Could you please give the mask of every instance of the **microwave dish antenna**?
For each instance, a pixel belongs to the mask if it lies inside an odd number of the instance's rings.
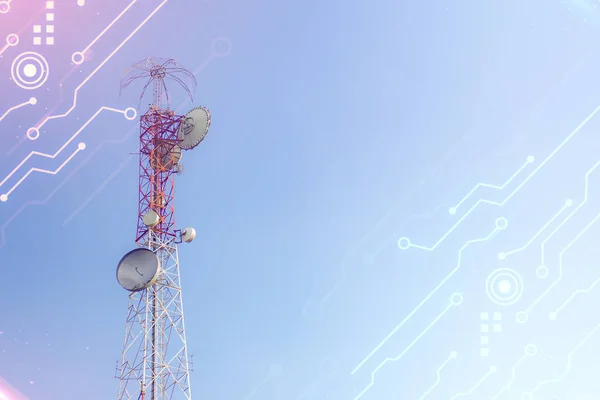
[[[118,264],[117,271],[117,280],[124,289],[130,292],[137,292],[148,288],[156,282],[160,271],[160,261],[154,252],[146,248],[137,248],[127,253]]]
[[[178,136],[181,141],[179,145],[183,150],[190,150],[196,147],[204,140],[208,132],[211,121],[210,111],[205,107],[196,107],[187,113],[180,125],[178,133]]]
[[[168,171],[174,169],[180,162],[182,158],[182,150],[180,146],[171,142],[162,142],[154,148],[150,159],[152,167],[156,170],[163,170]]]

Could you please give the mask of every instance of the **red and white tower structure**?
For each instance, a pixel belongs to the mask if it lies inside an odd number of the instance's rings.
[[[182,151],[194,148],[204,139],[210,125],[210,115],[207,109],[202,107],[195,108],[185,116],[178,115],[169,108],[169,98],[165,83],[171,80],[181,85],[190,97],[196,84],[193,74],[182,68],[173,60],[148,59],[134,65],[123,77],[121,87],[126,88],[134,81],[144,79],[145,83],[140,100],[148,88],[153,88],[153,101],[149,108],[140,118],[139,181],[139,202],[136,237],[137,248],[123,256],[117,268],[117,279],[123,288],[130,292],[123,350],[117,376],[120,382],[117,400],[192,400],[188,350],[187,346],[178,252],[178,244],[193,241],[196,232],[192,227],[180,230],[176,227],[174,209],[174,188],[175,178],[182,170],[180,163]]]

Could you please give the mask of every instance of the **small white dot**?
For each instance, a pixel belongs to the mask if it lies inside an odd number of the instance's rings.
[[[78,149],[81,150],[85,150],[86,146],[86,144],[82,142],[83,143],[79,143],[78,145]]]
[[[512,286],[510,282],[506,280],[504,280],[498,283],[498,289],[500,292],[505,294],[509,292],[510,291]]]
[[[33,105],[37,104],[37,99],[35,97],[31,97],[29,100],[29,102],[32,106]]]
[[[37,69],[35,65],[31,64],[27,64],[23,69],[24,75],[30,78],[36,75],[37,71]]]

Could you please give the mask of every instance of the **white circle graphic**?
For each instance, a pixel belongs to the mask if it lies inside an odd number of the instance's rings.
[[[33,90],[39,88],[47,81],[49,74],[49,66],[47,61],[41,54],[34,52],[25,52],[18,55],[13,61],[11,68],[11,76],[14,82],[20,87],[27,90]]]
[[[502,268],[494,271],[489,275],[486,281],[486,293],[492,302],[498,305],[507,306],[516,303],[521,297],[523,293],[523,281],[521,276],[514,270],[507,268]]]
[[[37,73],[37,69],[35,65],[29,63],[24,66],[23,71],[24,75],[29,78],[33,78],[36,74]]]
[[[503,280],[498,283],[498,290],[503,294],[507,294],[510,292],[512,285],[510,281],[506,280]]]

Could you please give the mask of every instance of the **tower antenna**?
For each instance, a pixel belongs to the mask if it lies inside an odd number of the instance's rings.
[[[121,81],[121,91],[137,80],[146,79],[140,98],[140,104],[149,86],[153,86],[153,101],[149,108],[140,118],[139,177],[139,201],[135,242],[139,246],[122,257],[117,267],[117,282],[130,293],[122,357],[116,374],[120,382],[117,400],[191,400],[190,370],[184,318],[178,250],[178,244],[195,240],[196,232],[193,228],[177,229],[175,224],[174,203],[174,178],[181,169],[182,150],[192,150],[205,138],[210,125],[210,113],[205,107],[196,107],[185,116],[176,115],[169,107],[169,97],[166,82],[174,81],[184,88],[191,99],[196,86],[196,80],[193,74],[180,66],[172,59],[149,58],[135,64],[124,75]]]
[[[125,71],[121,79],[120,90],[120,94],[134,82],[140,80],[146,80],[140,95],[138,109],[149,87],[153,85],[153,101],[152,105],[160,109],[163,105],[164,100],[166,103],[166,108],[170,109],[170,100],[167,85],[168,81],[176,82],[184,89],[190,100],[193,100],[193,93],[196,91],[197,83],[195,76],[189,71],[179,65],[174,59],[154,58],[148,58],[134,64],[134,65]]]

